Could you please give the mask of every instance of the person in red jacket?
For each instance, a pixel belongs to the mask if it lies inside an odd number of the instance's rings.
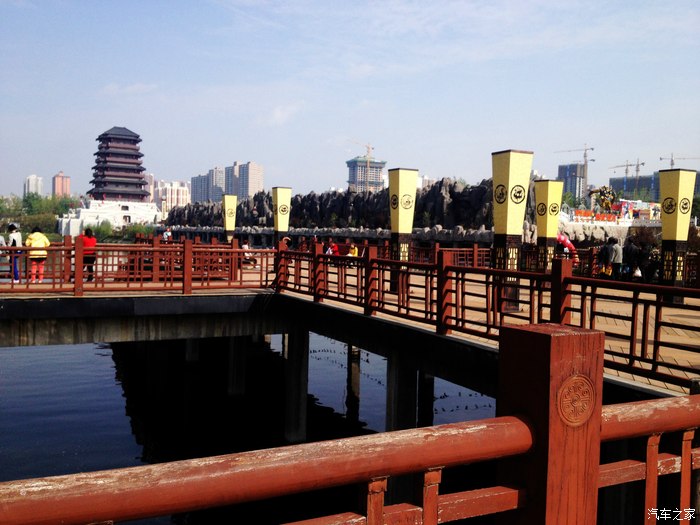
[[[338,246],[334,241],[332,237],[329,237],[327,241],[325,252],[326,254],[331,255],[339,255],[339,248]]]
[[[94,267],[96,259],[96,249],[97,239],[94,237],[93,232],[90,228],[86,228],[83,233],[77,238],[82,239],[83,245],[83,257],[84,271],[87,271],[87,281],[89,282],[93,281],[94,275]]]

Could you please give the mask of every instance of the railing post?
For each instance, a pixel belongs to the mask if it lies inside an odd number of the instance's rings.
[[[423,515],[422,525],[438,525],[438,497],[439,487],[441,480],[442,468],[435,468],[424,473],[422,501]]]
[[[693,470],[691,476],[691,507],[700,511],[700,472],[697,470]],[[696,378],[692,378],[689,392],[691,395],[700,394],[700,379]],[[696,430],[693,438],[692,447],[695,448],[700,446],[700,431]]]
[[[367,246],[365,252],[365,279],[364,302],[364,314],[370,316],[374,314],[374,307],[376,303],[378,295],[378,270],[372,261],[376,260],[378,251],[376,246]]]
[[[188,239],[184,241],[183,252],[183,295],[192,295],[192,279],[193,257],[193,242]]]
[[[323,253],[323,245],[320,243],[314,243],[313,248],[312,275],[313,281],[313,292],[314,302],[322,302],[325,294],[326,280],[326,264],[320,257]]]
[[[71,278],[72,268],[72,240],[71,236],[67,235],[64,238],[63,248],[64,260],[62,276],[63,283],[69,283]]]
[[[280,240],[278,243],[277,252],[275,255],[276,289],[278,292],[286,288],[288,284],[289,269],[288,268],[289,263],[288,258],[283,255],[283,252],[289,250],[286,242]]]
[[[572,276],[573,260],[557,258],[552,261],[551,283],[550,306],[550,320],[552,323],[565,324],[570,324],[571,320],[571,295],[569,292],[569,288],[565,281]]]
[[[161,244],[161,240],[159,236],[154,235],[152,238],[152,282],[160,282],[160,272],[161,256],[160,252]]]
[[[387,488],[387,478],[383,477],[383,478],[374,479],[368,483],[368,487],[366,517],[366,525],[384,525],[384,498]]]
[[[446,267],[453,263],[449,254],[440,250],[437,254],[437,285],[438,289],[437,318],[437,333],[441,335],[446,335],[451,332],[449,319],[454,315],[454,304],[451,284]]]
[[[231,258],[229,280],[229,284],[232,284],[238,281],[239,272],[241,268],[241,258],[240,253],[233,251],[231,253]],[[230,243],[230,248],[233,250],[238,250],[239,248],[238,240],[234,236]]]
[[[77,237],[75,245],[75,257],[74,262],[75,266],[74,273],[74,296],[78,297],[83,296],[84,290],[84,281],[83,270],[84,266],[83,262],[84,256],[84,246],[82,237]],[[68,257],[67,266],[70,271],[70,250],[68,250]]]
[[[604,333],[570,326],[554,324],[502,327],[499,346],[499,381],[496,416],[517,415],[527,420],[533,431],[536,443],[528,454],[504,460],[500,466],[504,483],[524,487],[527,495],[527,505],[498,519],[497,524],[520,525],[595,525],[597,516],[598,482],[602,401]]]
[[[473,259],[472,267],[476,268],[480,267],[479,260],[479,256],[480,252],[479,245],[478,243],[474,243],[472,247],[472,261]]]

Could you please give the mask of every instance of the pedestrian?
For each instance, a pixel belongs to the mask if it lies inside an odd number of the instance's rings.
[[[607,278],[611,276],[612,272],[612,249],[611,238],[602,246],[601,246],[597,254],[598,271],[599,277]]]
[[[612,276],[614,280],[620,280],[621,276],[621,271],[623,259],[623,250],[617,238],[611,238],[612,242],[612,256],[611,260],[612,268]]]
[[[632,280],[637,277],[641,277],[641,273],[639,270],[639,248],[632,237],[627,237],[625,245],[623,249],[623,272],[627,280]]]
[[[50,246],[50,242],[38,226],[32,229],[32,233],[28,236],[25,242],[26,246],[31,248],[28,255],[31,265],[31,283],[36,283],[38,274],[38,282],[42,284],[44,275],[44,268],[48,253],[46,248]]]
[[[328,255],[339,255],[339,247],[334,241],[332,237],[329,237],[324,252]]]
[[[4,265],[7,264],[8,266],[8,276],[9,274],[10,276],[11,272],[10,262],[6,251],[1,249],[2,248],[6,246],[5,237],[1,234],[0,233],[0,264]]]
[[[170,227],[167,227],[163,233],[162,236],[162,240],[165,242],[170,242],[172,239],[172,233]]]
[[[89,282],[93,281],[94,275],[94,267],[96,259],[96,250],[97,238],[93,235],[93,231],[89,228],[86,228],[82,234],[78,238],[82,240],[83,244],[83,257],[84,271],[87,270],[87,281]]]
[[[19,262],[21,251],[17,249],[10,251],[11,267],[13,283],[20,283],[20,266]],[[22,238],[21,233],[18,229],[15,224],[9,224],[8,229],[8,246],[18,248],[22,246]]]

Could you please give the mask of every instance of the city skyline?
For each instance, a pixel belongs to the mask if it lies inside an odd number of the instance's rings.
[[[140,134],[148,172],[163,180],[188,181],[205,166],[226,165],[236,158],[253,158],[265,167],[265,188],[290,185],[295,194],[347,187],[347,160],[365,154],[365,144],[372,144],[374,158],[387,160],[387,168],[409,167],[432,179],[461,178],[474,185],[491,176],[491,152],[512,148],[534,151],[533,168],[547,178],[556,179],[558,166],[582,161],[582,147],[590,146],[589,182],[597,186],[622,173],[609,168],[637,158],[646,163],[642,176],[667,168],[672,154],[677,168],[700,169],[700,144],[697,59],[700,49],[700,5],[684,0],[664,5],[653,2],[437,2],[329,3],[308,1],[263,3],[216,0],[201,3],[44,1],[0,1],[0,64],[6,73],[0,83],[0,178],[5,193],[20,195],[27,175],[36,174],[47,180],[60,170],[70,177],[73,194],[88,191],[97,134],[118,125]]]

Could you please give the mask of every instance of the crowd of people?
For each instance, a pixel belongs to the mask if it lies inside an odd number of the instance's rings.
[[[658,248],[650,243],[644,242],[638,243],[632,236],[626,239],[624,248],[621,246],[618,239],[614,237],[610,237],[597,253],[598,276],[605,278],[630,281],[635,280],[649,283],[657,276],[660,258]]]

